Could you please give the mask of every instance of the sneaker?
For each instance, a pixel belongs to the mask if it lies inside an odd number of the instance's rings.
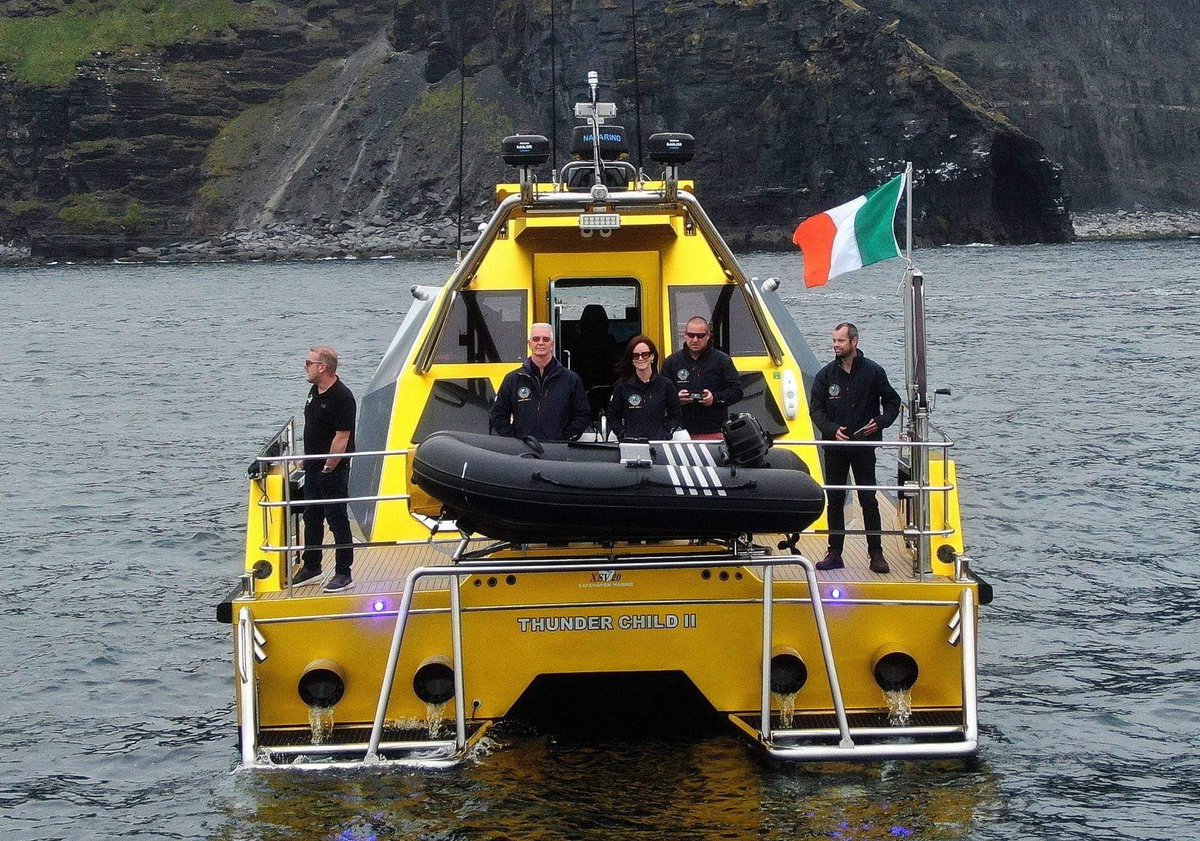
[[[869,567],[872,572],[880,574],[885,574],[889,572],[890,568],[881,551],[875,550],[869,552],[870,563]]]
[[[815,564],[815,569],[825,571],[844,568],[844,562],[841,554],[830,550],[821,561]]]
[[[292,586],[298,586],[309,583],[318,578],[322,575],[322,570],[318,567],[316,568],[304,566],[292,576]]]
[[[323,588],[324,592],[338,592],[346,589],[350,587],[352,583],[352,579],[349,573],[336,573]]]

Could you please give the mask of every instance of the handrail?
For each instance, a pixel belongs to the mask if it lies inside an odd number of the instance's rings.
[[[356,457],[367,456],[393,456],[404,457],[408,456],[408,450],[380,450],[376,451],[357,451],[337,453],[308,453],[291,455],[269,456],[258,456],[255,460],[261,463],[286,463],[298,461],[325,459],[335,457],[351,460]]]
[[[400,495],[367,495],[354,497],[336,498],[324,498],[313,500],[300,500],[272,502],[261,500],[257,503],[261,508],[294,508],[321,504],[342,503],[348,504],[359,502],[384,501],[400,501],[410,499],[412,495],[402,494]]]
[[[811,446],[820,448],[827,447],[872,447],[890,449],[904,449],[908,448],[929,449],[951,449],[956,446],[953,441],[948,440],[939,442],[898,440],[861,440],[843,441],[822,439],[818,440],[798,440],[778,438],[772,440],[772,444],[778,446]]]
[[[239,683],[239,717],[241,750],[243,764],[248,766],[253,765],[257,752],[257,692],[254,662],[254,628],[250,610],[243,606],[239,612],[238,625],[238,642],[237,663]]]
[[[381,763],[379,753],[383,730],[417,582],[428,576],[451,578],[451,628],[456,697],[456,746],[460,751],[465,744],[465,705],[462,669],[461,604],[456,596],[462,576],[586,572],[600,569],[621,571],[696,568],[732,565],[762,569],[764,609],[762,647],[763,688],[760,739],[769,747],[771,730],[769,676],[772,645],[773,573],[775,566],[799,565],[804,571],[837,721],[840,743],[836,749],[843,756],[850,751],[875,755],[903,755],[905,748],[914,753],[937,753],[937,747],[923,752],[920,745],[855,745],[846,713],[814,564],[802,556],[780,556],[740,557],[734,556],[681,560],[619,561],[609,558],[580,562],[531,563],[527,561],[479,564],[468,567],[417,567],[407,576],[390,645],[370,736],[363,764]],[[969,589],[959,598],[963,629],[961,644],[973,650],[963,654],[964,747],[954,747],[944,752],[949,756],[974,751],[977,743],[973,671],[974,661],[973,599]]]
[[[451,587],[457,590],[459,577],[476,575],[537,574],[561,572],[585,572],[599,570],[639,570],[701,568],[719,566],[771,566],[796,563],[798,556],[766,556],[753,559],[732,557],[706,557],[693,560],[672,559],[655,562],[638,561],[620,562],[607,557],[590,561],[574,562],[529,562],[481,563],[463,567],[453,566],[417,567],[408,574],[397,611],[397,619],[382,682],[369,744],[364,763],[369,764],[379,762],[378,751],[388,704],[392,691],[409,614],[417,582],[424,577],[450,577],[454,579]],[[452,614],[451,623],[460,622],[460,616]]]

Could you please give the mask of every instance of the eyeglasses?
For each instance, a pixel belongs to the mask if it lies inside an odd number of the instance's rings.
[[[707,332],[697,332],[685,331],[684,336],[690,339],[701,339],[706,337],[710,334]]]
[[[547,336],[532,336],[529,340],[530,343],[535,343],[552,342],[554,338]]]
[[[306,359],[304,363],[306,368],[313,365],[320,364],[325,364],[318,360],[310,360]]]
[[[631,352],[631,358],[635,360],[646,359],[652,358],[653,354],[651,351],[639,352]]]

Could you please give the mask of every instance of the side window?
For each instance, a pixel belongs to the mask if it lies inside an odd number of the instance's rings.
[[[525,291],[511,291],[489,292],[464,291],[457,295],[440,339],[435,358],[436,363],[467,363],[520,362],[526,355],[526,326],[527,296]]]
[[[434,383],[431,395],[424,408],[413,435],[413,443],[419,443],[433,433],[442,430],[485,433],[489,431],[490,409],[496,395],[488,378],[461,380],[438,380]]]
[[[765,344],[751,313],[744,294],[733,283],[721,286],[674,287],[670,289],[670,302],[673,331],[673,341],[677,348],[687,320],[698,315],[708,318],[713,328],[713,346],[733,356],[759,356],[767,353]]]

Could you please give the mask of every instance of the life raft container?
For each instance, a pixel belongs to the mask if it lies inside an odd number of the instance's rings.
[[[752,467],[731,462],[723,442],[664,441],[638,445],[594,443],[540,443],[535,440],[446,431],[431,435],[417,447],[412,467],[413,480],[420,488],[443,503],[445,515],[454,519],[461,530],[515,543],[532,543],[572,540],[727,539],[748,533],[793,533],[805,529],[823,513],[825,494],[793,452],[777,449],[753,450]]]

